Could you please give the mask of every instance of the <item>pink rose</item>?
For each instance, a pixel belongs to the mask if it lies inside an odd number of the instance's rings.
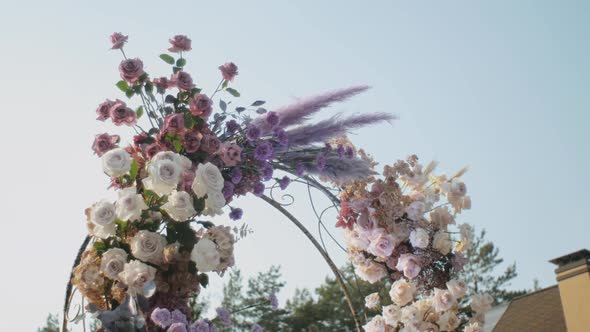
[[[172,132],[178,133],[184,131],[185,127],[184,126],[184,116],[185,115],[177,113],[179,114],[173,114],[167,115],[164,122],[164,126],[165,130]]]
[[[204,135],[201,141],[201,150],[202,150],[210,154],[215,154],[219,149],[221,144],[218,138],[214,135]]]
[[[370,237],[370,243],[367,251],[372,254],[379,257],[387,257],[391,255],[395,246],[395,241],[392,235],[386,233],[386,231],[382,229],[374,229]]]
[[[206,120],[212,112],[212,101],[206,95],[202,94],[195,95],[190,104],[190,111],[192,115],[198,116]]]
[[[114,102],[110,100],[106,99],[103,103],[100,104],[96,110],[97,116],[98,114],[97,120],[104,121],[110,117],[110,108],[113,106]]]
[[[95,135],[95,139],[92,146],[92,150],[99,156],[101,156],[108,151],[116,147],[116,143],[118,143],[120,139],[120,135],[110,135],[106,133]]]
[[[421,267],[419,263],[419,259],[416,255],[410,254],[403,254],[399,257],[396,269],[403,272],[405,277],[412,279],[417,277],[421,270]]]
[[[233,81],[234,77],[239,74],[238,73],[238,67],[232,62],[229,62],[217,68],[221,69],[220,70],[224,79],[229,81]]]
[[[221,148],[220,152],[222,160],[226,166],[236,166],[241,160],[241,154],[242,150],[237,144],[233,143],[224,143]]]
[[[147,159],[150,160],[159,152],[163,150],[162,149],[160,145],[156,143],[152,143],[144,148],[144,153]]]
[[[137,59],[127,59],[122,61],[119,66],[119,70],[121,78],[129,83],[133,84],[138,81],[141,76],[145,73],[143,69],[143,64],[141,60],[136,58]]]
[[[110,49],[121,49],[123,46],[128,40],[128,36],[122,34],[118,32],[115,32],[110,36],[112,45],[112,48]]]
[[[187,36],[181,35],[177,35],[170,39],[169,40],[169,41],[172,46],[172,47],[168,49],[171,52],[177,53],[183,51],[189,51],[192,49],[191,46],[191,38],[190,40]]]
[[[200,133],[196,132],[186,132],[184,135],[184,147],[186,152],[188,153],[192,153],[196,152],[199,148],[201,144],[202,135]]]
[[[195,87],[195,85],[190,75],[190,74],[187,73],[183,71],[179,71],[171,76],[171,83],[175,86],[180,90],[182,91],[186,91],[190,90]]]
[[[153,80],[153,82],[155,86],[158,93],[163,94],[164,94],[167,89],[172,86],[171,82],[165,77],[161,77]]]
[[[110,117],[116,126],[120,126],[124,124],[130,126],[134,125],[137,121],[136,114],[133,110],[126,106],[124,102],[117,99],[111,107],[109,111]]]
[[[191,192],[191,188],[193,183],[196,176],[196,174],[194,170],[190,171],[184,171],[181,175],[180,187],[182,191]]]

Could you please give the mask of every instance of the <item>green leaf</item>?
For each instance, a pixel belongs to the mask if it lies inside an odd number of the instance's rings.
[[[171,65],[173,65],[175,61],[175,59],[171,56],[167,54],[161,54],[159,57],[165,62]]]
[[[121,220],[117,218],[115,221],[115,222],[118,227],[119,232],[124,233],[126,230],[128,226],[129,222]]]
[[[192,115],[189,113],[184,113],[184,120],[185,128],[190,129],[194,127],[195,122]]]
[[[139,106],[136,111],[136,113],[137,119],[142,118],[140,117],[144,114],[144,110],[143,106]]]
[[[229,83],[229,81],[225,80],[224,81],[222,85],[222,89],[228,88],[227,87]]]
[[[131,98],[134,94],[135,92],[132,90],[130,89],[125,92],[125,93],[128,98]]]
[[[100,255],[103,251],[104,253],[107,249],[107,247],[105,243],[101,241],[98,241],[93,244],[93,247]]]
[[[219,102],[219,106],[222,111],[225,112],[227,109],[227,103],[225,101],[221,100]]]
[[[182,70],[182,68],[174,66],[173,69],[173,73],[176,73]]]
[[[127,83],[123,80],[122,80],[118,82],[117,81],[116,85],[122,92],[126,92],[130,90],[130,89]]]
[[[250,105],[256,107],[264,105],[267,102],[260,100],[258,100],[254,102]]]
[[[146,92],[147,93],[149,94],[153,92],[154,86],[152,82],[151,81],[147,81],[145,84],[144,88]]]
[[[230,87],[226,88],[226,91],[232,95],[232,96],[236,97],[240,97],[240,93],[236,90],[232,88],[228,88]]]
[[[186,64],[186,59],[182,58],[181,58],[176,61],[176,66],[179,67],[184,67]]]
[[[131,181],[134,181],[136,178],[138,174],[138,164],[136,160],[134,159],[133,159],[130,170],[130,175]]]
[[[204,209],[205,205],[205,199],[204,197],[200,198],[197,198],[195,195],[193,203],[194,207],[197,212],[197,213],[201,213]]]
[[[182,150],[183,146],[181,142],[179,140],[175,140],[172,142],[176,152],[178,153]]]

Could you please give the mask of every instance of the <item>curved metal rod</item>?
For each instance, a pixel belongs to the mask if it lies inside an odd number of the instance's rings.
[[[80,264],[81,257],[89,243],[92,238],[88,235],[87,235],[81,245],[78,252],[73,264],[69,279],[66,287],[66,291],[63,311],[62,328],[62,332],[67,332],[68,319],[67,319],[70,299],[72,295],[72,286],[71,281],[73,277],[74,269]]]
[[[362,332],[360,321],[357,313],[352,301],[352,298],[343,280],[337,267],[330,257],[323,249],[321,245],[305,227],[301,222],[300,222],[288,211],[281,205],[265,195],[259,196],[270,205],[282,213],[301,230],[312,243],[320,253],[333,272],[339,285],[345,296],[347,302],[357,330],[358,332]]]

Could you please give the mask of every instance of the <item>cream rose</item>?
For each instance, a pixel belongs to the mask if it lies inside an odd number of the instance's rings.
[[[446,283],[447,288],[456,299],[458,299],[466,295],[467,290],[467,286],[465,282],[461,280],[453,279]]]
[[[451,241],[449,233],[447,233],[447,232],[442,230],[437,232],[434,236],[433,241],[433,248],[437,250],[443,254],[443,255],[447,255],[450,251],[452,246],[452,241]]]
[[[148,283],[154,280],[156,269],[148,265],[137,260],[133,260],[125,265],[123,271],[119,275],[120,280],[128,286],[128,292],[132,295],[139,294],[143,294],[144,286]]]
[[[365,306],[370,309],[375,309],[380,303],[380,298],[378,293],[376,292],[365,297]]]
[[[103,170],[106,174],[112,177],[116,177],[121,176],[128,173],[131,167],[132,159],[130,155],[122,148],[114,148],[104,154],[101,158],[102,162]]]
[[[367,332],[384,332],[386,331],[385,322],[382,316],[379,315],[375,315],[369,322],[363,326],[364,331]]]
[[[355,273],[362,279],[372,284],[382,279],[387,276],[387,271],[385,267],[381,264],[371,261],[367,261],[355,266]]]
[[[168,197],[168,201],[162,206],[163,210],[167,212],[170,217],[176,221],[185,221],[196,214],[196,212],[193,206],[193,200],[191,196],[186,192],[182,191],[175,191]]]
[[[446,290],[435,288],[434,292],[433,301],[432,305],[437,312],[441,312],[446,311],[450,309],[457,303],[455,298],[449,290]]]
[[[459,226],[460,240],[455,246],[455,251],[462,252],[463,252],[470,249],[472,243],[473,229],[469,224],[462,224]]]
[[[177,188],[181,177],[181,168],[176,162],[166,159],[159,160],[156,160],[149,163],[147,168],[149,176],[143,179],[143,183],[146,189],[151,190],[160,196],[167,195]]]
[[[396,326],[401,319],[401,308],[395,304],[391,304],[393,305],[384,306],[382,311],[382,315],[386,323],[391,326],[396,327]]]
[[[480,324],[475,322],[470,324],[466,326],[465,325],[464,332],[482,332],[484,331]]]
[[[224,180],[222,175],[218,168],[213,164],[208,162],[204,164],[199,164],[196,171],[196,175],[192,185],[192,189],[199,198],[211,192],[220,192],[223,188],[224,184]]]
[[[159,234],[145,230],[140,230],[131,240],[130,245],[133,256],[143,261],[158,264],[163,261],[163,252],[167,242],[165,238]]]
[[[222,209],[226,203],[225,197],[224,197],[222,192],[218,191],[212,191],[207,193],[207,197],[205,201],[205,207],[202,214],[209,216],[221,215],[223,213]]]
[[[437,322],[437,325],[439,325],[441,331],[454,331],[459,325],[460,321],[456,314],[452,311],[448,311],[441,315]]]
[[[429,241],[429,235],[427,231],[425,229],[421,228],[417,228],[411,232],[410,235],[410,241],[413,247],[420,248],[424,249],[424,248],[428,247]]]
[[[123,250],[119,248],[112,248],[103,253],[101,260],[101,265],[100,269],[102,273],[106,276],[111,279],[117,279],[119,275],[124,269],[124,267],[127,261],[128,254]]]
[[[470,305],[473,310],[477,313],[479,314],[483,314],[490,310],[492,306],[493,300],[493,299],[489,294],[485,293],[486,294],[476,294],[470,297]]]
[[[119,197],[115,205],[116,207],[116,217],[124,221],[135,221],[140,219],[143,210],[147,210],[148,208],[143,199],[142,195],[137,194],[135,186],[131,188],[123,189],[119,191]]]
[[[214,242],[206,238],[201,238],[194,247],[191,253],[191,260],[195,262],[197,269],[201,272],[209,272],[215,270],[219,266],[220,262],[220,255],[216,245]]]
[[[415,289],[415,285],[409,282],[404,279],[400,279],[392,284],[389,294],[391,299],[395,304],[399,306],[403,306],[413,300],[414,296]]]

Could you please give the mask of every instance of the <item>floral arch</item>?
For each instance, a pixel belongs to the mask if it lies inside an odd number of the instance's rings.
[[[215,225],[210,219],[227,211],[232,220],[242,219],[243,210],[233,204],[235,198],[246,194],[257,196],[282,213],[310,240],[332,270],[348,303],[358,331],[482,331],[483,314],[493,301],[488,295],[476,295],[465,305],[466,284],[454,278],[465,262],[462,252],[470,245],[469,226],[464,224],[451,231],[457,215],[472,204],[461,179],[464,169],[452,176],[435,175],[435,162],[423,166],[414,155],[385,167],[381,173],[376,172],[376,164],[364,150],[358,149],[345,137],[348,132],[361,127],[395,119],[391,114],[376,113],[347,116],[341,115],[310,123],[310,117],[333,103],[341,102],[368,89],[364,86],[351,87],[302,99],[273,111],[267,111],[261,99],[236,108],[227,100],[212,101],[221,92],[236,99],[241,94],[230,85],[238,73],[236,64],[227,63],[219,67],[223,79],[208,97],[184,69],[188,61],[182,55],[191,50],[191,40],[185,36],[173,36],[168,53],[159,56],[172,67],[171,77],[152,77],[145,72],[141,59],[127,57],[123,49],[128,37],[116,32],[111,36],[112,48],[120,50],[124,58],[119,67],[121,79],[116,86],[139,106],[132,108],[120,99],[103,101],[96,110],[98,120],[132,128],[136,132],[131,144],[120,148],[120,136],[105,133],[96,135],[93,148],[119,197],[116,201],[99,200],[86,210],[88,233],[76,257],[66,292],[63,327],[89,313],[101,321],[103,331],[163,331],[174,332],[217,331],[218,326],[231,324],[231,313],[219,307],[215,319],[192,318],[186,300],[198,295],[200,288],[208,284],[208,273],[223,274],[234,262],[235,240],[243,235],[239,229]],[[348,256],[359,277],[370,282],[386,279],[391,283],[390,299],[380,299],[376,293],[366,296],[366,306],[382,313],[363,323],[353,305],[349,287],[325,248],[288,209],[290,194],[283,193],[280,200],[273,199],[277,190],[287,190],[292,182],[302,183],[326,196],[338,215],[337,226],[342,228]],[[76,291],[82,295],[82,304],[71,318],[71,300]],[[321,226],[325,210],[319,211],[312,206]],[[270,293],[269,305],[276,305]],[[255,325],[252,331],[262,331]]]

